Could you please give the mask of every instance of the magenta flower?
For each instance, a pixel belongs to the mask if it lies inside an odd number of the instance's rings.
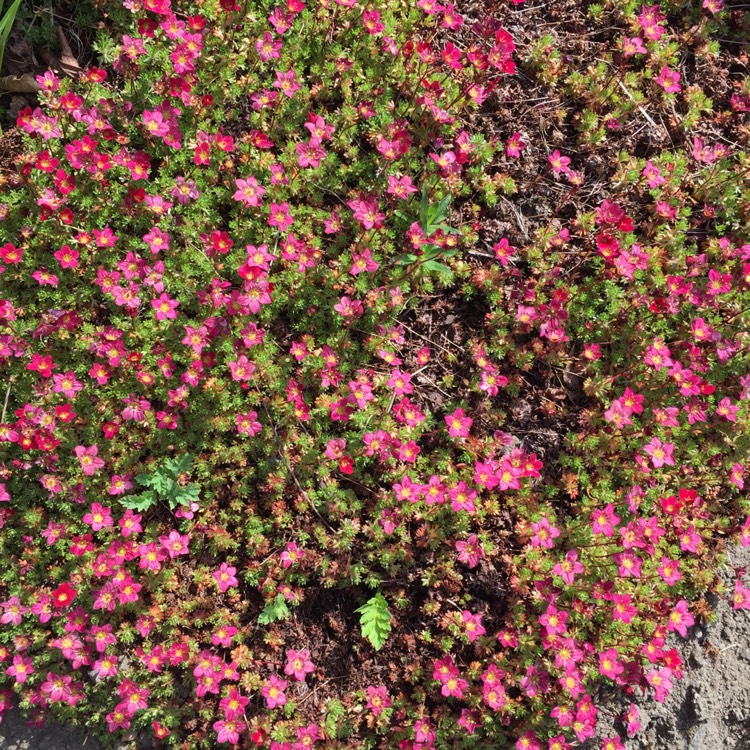
[[[261,689],[261,693],[266,700],[266,704],[269,709],[273,709],[279,706],[285,705],[287,701],[285,690],[288,684],[287,681],[280,678],[275,675],[271,675],[267,684]]]
[[[472,534],[464,541],[456,541],[455,548],[458,553],[457,559],[472,568],[477,566],[480,559],[484,559],[485,553],[476,534]]]
[[[622,595],[618,594],[613,594],[613,616],[615,620],[619,620],[628,625],[638,613],[636,607],[632,605],[632,597],[626,594]]]
[[[97,470],[104,466],[104,461],[98,457],[98,447],[94,445],[87,448],[81,445],[74,447],[74,452],[80,463],[83,473],[87,476],[93,476]]]
[[[614,527],[618,525],[620,521],[620,517],[616,515],[612,504],[610,503],[603,509],[597,510],[592,513],[590,517],[592,524],[592,533],[597,534],[602,534],[609,537],[614,536]]]
[[[84,386],[76,377],[72,370],[62,374],[53,374],[53,380],[54,386],[53,391],[57,393],[61,393],[68,398],[72,399],[76,397],[76,394],[82,390]]]
[[[117,474],[111,476],[109,494],[115,496],[124,494],[134,486],[131,480],[132,475],[128,474],[122,475],[115,475]]]
[[[553,635],[565,633],[567,629],[566,625],[568,617],[568,613],[562,610],[558,610],[554,605],[549,604],[544,614],[539,618],[539,622],[549,633]]]
[[[392,705],[392,701],[390,698],[386,687],[381,685],[376,687],[371,685],[367,687],[368,699],[366,706],[376,716],[380,716],[384,710]]]
[[[223,712],[226,719],[230,720],[235,719],[241,716],[250,700],[245,696],[241,695],[237,689],[233,687],[229,691],[228,695],[219,701],[219,707]]]
[[[578,553],[576,549],[572,549],[567,552],[564,560],[558,563],[553,567],[552,572],[556,575],[560,576],[567,585],[572,585],[577,575],[584,572],[584,566],[578,560]]]
[[[71,690],[70,685],[73,679],[71,675],[66,675],[62,676],[48,671],[46,681],[41,684],[40,689],[50,703],[67,699],[71,694]]]
[[[11,666],[5,670],[6,674],[14,678],[17,684],[23,684],[34,671],[33,664],[31,659],[18,654],[13,657],[13,661]]]
[[[236,361],[228,362],[228,366],[230,370],[233,381],[249,381],[256,368],[255,364],[249,360],[245,355],[241,355]]]
[[[658,573],[665,581],[670,586],[678,582],[682,577],[679,569],[680,567],[680,560],[673,560],[662,555],[661,564],[658,569]]]
[[[465,511],[469,513],[474,513],[476,509],[474,501],[477,497],[477,493],[469,488],[462,480],[455,488],[450,488],[448,491],[449,498],[451,499],[451,507],[456,512]]]
[[[251,411],[244,414],[238,414],[236,417],[237,430],[239,434],[246,434],[252,437],[258,434],[262,429],[262,425],[257,419],[257,412]]]
[[[560,535],[560,531],[554,526],[552,526],[547,518],[543,517],[539,522],[534,522],[531,524],[534,535],[530,541],[531,547],[543,547],[549,549],[554,548],[554,539]]]
[[[296,80],[296,75],[294,70],[290,70],[285,72],[276,71],[276,80],[273,84],[274,87],[279,89],[285,96],[291,98],[297,90],[301,89],[301,85]]]
[[[342,296],[339,301],[334,307],[334,310],[338,312],[343,318],[353,318],[358,317],[364,314],[364,308],[362,304],[359,300],[352,300],[347,296]]]
[[[296,543],[291,542],[287,544],[286,549],[281,553],[282,567],[286,569],[303,558],[304,551],[299,548]]]
[[[470,642],[474,642],[478,638],[486,633],[486,630],[481,623],[481,614],[473,614],[467,610],[462,610],[462,619],[465,633]]]
[[[671,443],[663,443],[657,438],[653,438],[650,442],[643,447],[644,452],[650,456],[654,468],[659,468],[665,465],[675,465],[673,455],[674,445]]]
[[[687,628],[694,624],[694,618],[690,613],[688,609],[688,603],[684,600],[680,600],[675,606],[669,616],[667,624],[667,630],[671,632],[675,631],[683,637],[687,637]]]
[[[214,571],[213,575],[222,593],[227,591],[230,587],[234,587],[238,585],[238,580],[235,576],[237,571],[235,567],[222,563],[218,571]]]
[[[237,190],[233,196],[234,200],[242,203],[246,206],[256,207],[260,206],[262,197],[267,192],[265,188],[260,185],[254,176],[251,176],[246,179],[235,179]]]
[[[310,653],[308,649],[304,649],[300,651],[289,649],[286,653],[287,660],[284,671],[285,674],[292,676],[298,681],[305,681],[306,675],[315,671],[316,667],[310,658]]]
[[[166,293],[162,293],[158,298],[151,301],[151,304],[155,311],[156,320],[161,321],[167,319],[172,320],[177,318],[176,308],[179,306],[179,300],[171,299]]]
[[[83,522],[91,526],[93,531],[98,531],[102,529],[113,525],[113,518],[111,514],[111,508],[104,506],[97,502],[91,504],[90,512],[83,516]]]
[[[470,428],[473,423],[471,418],[466,416],[462,408],[457,408],[453,413],[445,416],[444,419],[448,427],[450,437],[468,437]]]
[[[239,741],[242,724],[239,720],[234,719],[218,720],[212,725],[217,735],[215,740],[219,743],[227,743],[236,745]]]
[[[189,553],[189,543],[190,539],[189,535],[180,535],[178,531],[173,530],[167,535],[163,535],[159,537],[159,541],[168,554],[171,560],[180,555],[185,555]]]
[[[281,204],[271,203],[269,210],[268,226],[277,227],[280,231],[284,232],[294,223],[294,219],[290,213],[290,205],[286,202],[282,202]]]
[[[665,65],[661,70],[660,74],[656,80],[659,85],[668,93],[675,93],[680,91],[681,89],[680,81],[681,75],[678,71],[672,71]]]

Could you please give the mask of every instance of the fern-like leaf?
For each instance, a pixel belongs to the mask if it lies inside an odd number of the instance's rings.
[[[391,630],[391,616],[386,598],[380,593],[378,593],[355,611],[360,614],[360,623],[362,636],[369,641],[376,650],[380,650],[386,641]]]

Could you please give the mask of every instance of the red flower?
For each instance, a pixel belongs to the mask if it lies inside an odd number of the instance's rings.
[[[354,463],[353,459],[349,456],[343,456],[339,462],[339,469],[343,474],[347,475],[351,475],[354,471]]]
[[[72,587],[69,583],[65,582],[52,592],[52,597],[54,605],[61,608],[68,606],[73,602],[78,593],[76,589]]]

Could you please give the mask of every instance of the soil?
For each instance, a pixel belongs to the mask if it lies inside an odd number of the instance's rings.
[[[657,703],[649,696],[617,697],[600,707],[599,722],[599,737],[616,736],[618,728],[624,736],[619,720],[632,701],[638,706],[641,730],[624,744],[628,750],[750,750],[750,612],[732,609],[732,603],[717,597],[711,603],[715,608],[716,619],[707,625],[696,624],[688,633],[688,639],[674,639],[683,660],[684,678],[677,683],[664,703]],[[728,566],[723,575],[729,593],[734,590],[734,581],[750,564],[750,550],[737,547],[730,553]],[[589,750],[600,747],[600,741],[584,746]]]

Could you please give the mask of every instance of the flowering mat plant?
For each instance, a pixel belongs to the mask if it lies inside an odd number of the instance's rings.
[[[40,74],[38,99],[16,116],[17,149],[2,164],[0,250],[0,714],[15,700],[40,723],[50,716],[92,728],[107,746],[180,748],[501,748],[565,750],[596,736],[597,706],[617,689],[663,700],[683,670],[673,639],[710,614],[703,595],[717,590],[743,609],[750,601],[740,574],[734,592],[721,590],[715,570],[728,539],[750,543],[747,497],[750,285],[747,10],[721,0],[644,5],[631,0],[438,3],[434,0],[130,0],[97,5],[107,31],[96,61],[75,78]],[[617,750],[639,727],[635,705],[596,747]]]

